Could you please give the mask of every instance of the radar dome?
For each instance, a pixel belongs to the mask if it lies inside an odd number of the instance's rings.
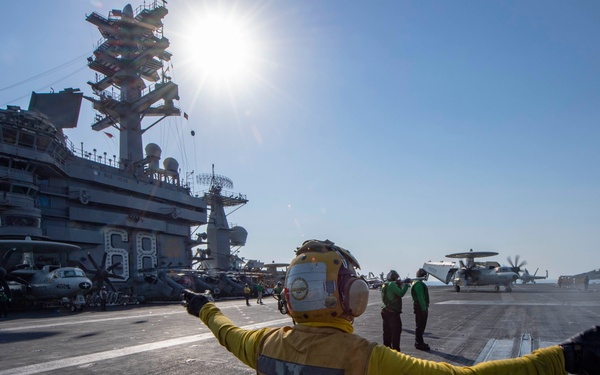
[[[160,169],[159,168],[159,162],[161,154],[161,150],[159,146],[153,143],[150,143],[146,145],[145,150],[149,168],[156,170]]]
[[[246,243],[247,238],[248,234],[247,230],[244,228],[239,226],[235,226],[231,228],[230,235],[230,245],[233,246],[244,246]]]
[[[127,4],[123,9],[122,15],[124,16],[122,17],[133,18],[133,9],[131,5],[129,4]]]
[[[146,156],[149,157],[155,157],[160,159],[162,151],[160,147],[157,144],[153,143],[148,143],[145,148]]]
[[[179,164],[177,160],[171,157],[167,157],[163,162],[164,169],[171,172],[177,172],[179,168]]]

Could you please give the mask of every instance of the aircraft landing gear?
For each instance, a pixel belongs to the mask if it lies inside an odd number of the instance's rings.
[[[460,287],[459,285],[455,285],[454,288],[455,292],[460,292]]]
[[[505,289],[505,293],[506,292],[510,293],[512,290],[513,289],[509,286],[508,285]]]
[[[496,285],[495,284],[494,289],[496,292],[499,291],[499,287],[500,286]]]

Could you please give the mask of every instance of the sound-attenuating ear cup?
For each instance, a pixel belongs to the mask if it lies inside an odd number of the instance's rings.
[[[364,313],[367,307],[369,294],[369,287],[365,280],[355,276],[351,276],[344,279],[341,292],[343,304],[343,309],[345,313],[353,317],[357,317]]]

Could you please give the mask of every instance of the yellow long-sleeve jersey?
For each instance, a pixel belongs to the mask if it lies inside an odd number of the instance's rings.
[[[318,368],[322,374],[365,374],[369,375],[382,374],[441,375],[451,374],[512,375],[543,375],[566,374],[563,352],[559,345],[537,350],[530,354],[517,358],[485,362],[472,366],[457,366],[446,363],[418,359],[393,350],[387,347],[373,343],[354,334],[351,323],[341,319],[325,326],[322,322],[317,326],[303,324],[292,327],[268,328],[249,330],[238,327],[212,303],[207,303],[200,312],[200,318],[213,333],[220,343],[245,364],[261,373],[272,373],[277,374],[279,369],[306,367],[309,374],[311,369]]]

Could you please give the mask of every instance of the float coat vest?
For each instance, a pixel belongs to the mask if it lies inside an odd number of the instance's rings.
[[[346,374],[366,374],[371,353],[376,343],[372,343],[361,337],[353,334],[347,333],[335,328],[315,327],[297,325],[293,328],[287,327],[273,331],[264,338],[258,350],[258,358],[257,373],[269,375],[282,373],[301,374],[337,375]]]

